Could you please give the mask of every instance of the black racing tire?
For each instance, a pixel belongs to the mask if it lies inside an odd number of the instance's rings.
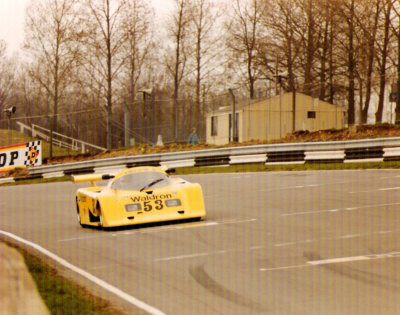
[[[98,219],[99,217],[99,223],[100,223],[99,225],[100,229],[104,229],[103,230],[105,229],[103,220],[101,208],[99,203],[98,201],[96,207],[97,209],[99,214]]]
[[[103,220],[101,212],[100,211],[99,217],[100,227],[103,228],[104,228]]]
[[[76,205],[77,217],[78,222],[81,227],[85,227],[84,226],[82,223],[81,219],[79,206],[78,201],[76,201]]]

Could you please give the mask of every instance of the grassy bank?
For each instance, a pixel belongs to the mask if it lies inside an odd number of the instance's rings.
[[[28,136],[24,134],[13,130],[12,135],[11,144],[17,144],[29,142],[35,140],[39,140]],[[77,152],[63,148],[53,145],[53,157],[68,156],[73,156],[78,154]],[[9,145],[9,141],[8,130],[0,129],[0,147],[4,147]],[[49,157],[50,146],[48,142],[42,140],[42,147],[43,153],[42,158],[45,159]]]
[[[112,306],[108,301],[92,295],[83,287],[78,285],[62,276],[57,270],[45,263],[45,261],[32,254],[28,251],[13,244],[7,243],[11,247],[15,248],[24,256],[25,262],[37,286],[39,293],[51,314],[67,314],[82,315],[93,314],[108,315],[112,314],[119,315],[127,315],[122,311]]]

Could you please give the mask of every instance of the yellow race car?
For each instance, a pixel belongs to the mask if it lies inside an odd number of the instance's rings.
[[[180,178],[171,178],[166,167],[136,167],[121,171],[116,174],[93,174],[72,176],[73,182],[91,182],[91,187],[78,189],[76,195],[76,208],[78,221],[81,226],[89,226],[111,227],[140,224],[155,222],[197,218],[202,220],[206,215],[202,190],[201,186],[197,183],[192,183]],[[94,183],[99,180],[109,180],[106,186],[100,187]]]

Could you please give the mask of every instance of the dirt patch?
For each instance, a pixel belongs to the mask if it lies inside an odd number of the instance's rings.
[[[23,177],[29,175],[29,169],[27,168],[18,167],[14,169],[9,171],[0,172],[0,178],[15,177]]]

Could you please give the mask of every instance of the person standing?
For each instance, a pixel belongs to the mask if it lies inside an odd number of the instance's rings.
[[[199,139],[197,134],[196,132],[196,128],[192,128],[192,130],[189,136],[188,143],[191,144],[197,144],[199,143]]]

